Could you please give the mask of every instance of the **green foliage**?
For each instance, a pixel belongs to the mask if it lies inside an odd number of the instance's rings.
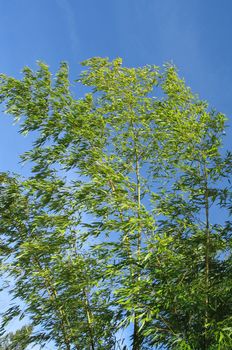
[[[199,100],[178,76],[175,67],[167,65],[162,69],[155,66],[136,68],[123,68],[121,59],[111,61],[101,58],[93,58],[82,63],[85,68],[77,82],[92,90],[80,99],[76,97],[69,81],[67,64],[62,63],[54,80],[46,64],[40,63],[37,73],[26,67],[21,81],[1,74],[0,81],[0,98],[8,112],[20,123],[20,133],[25,134],[34,132],[35,141],[31,150],[22,155],[22,160],[32,163],[31,175],[25,180],[2,172],[0,191],[0,222],[2,269],[4,275],[15,281],[11,291],[14,304],[3,316],[3,329],[13,317],[29,316],[33,328],[30,343],[43,345],[52,339],[58,349],[73,350],[126,349],[117,332],[131,324],[133,328],[131,339],[131,350],[143,350],[163,345],[170,349],[229,349],[231,341],[231,280],[232,275],[231,254],[231,223],[228,218],[232,208],[230,177],[232,157],[229,152],[222,156],[221,148],[225,122],[224,115],[209,110],[207,104]],[[25,307],[20,306],[18,299],[24,301]]]
[[[25,326],[13,333],[12,332],[0,338],[0,349],[3,350],[25,350],[28,344],[30,344],[30,340],[31,328],[30,326]]]

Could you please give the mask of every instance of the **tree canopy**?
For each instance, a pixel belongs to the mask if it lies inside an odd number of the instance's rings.
[[[0,350],[25,350],[28,344],[29,344],[29,340],[31,331],[31,328],[26,326],[23,327],[15,332],[16,333],[10,332],[6,335],[4,337],[0,337]]]
[[[43,345],[52,340],[58,350],[98,350],[129,349],[121,336],[121,329],[131,329],[130,350],[143,350],[163,346],[169,349],[230,350],[232,341],[232,289],[231,223],[229,216],[232,210],[230,181],[232,157],[230,152],[222,149],[226,118],[223,114],[210,109],[207,104],[191,92],[172,65],[131,68],[124,67],[120,58],[113,60],[95,57],[82,63],[84,69],[75,84],[70,83],[68,65],[62,62],[54,78],[46,64],[40,62],[37,72],[25,66],[21,80],[0,74],[0,100],[6,113],[19,122],[21,134],[34,133],[33,147],[22,155],[22,161],[31,163],[31,172],[27,178],[2,172],[0,179],[0,223],[2,276],[14,281],[11,291],[13,305],[3,314],[2,331],[13,317],[29,317],[31,322],[30,343]],[[78,83],[85,87],[87,93],[78,97]]]

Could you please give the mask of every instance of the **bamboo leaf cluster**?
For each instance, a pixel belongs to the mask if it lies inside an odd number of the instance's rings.
[[[70,84],[68,65],[62,62],[55,78],[51,74],[48,66],[40,62],[36,72],[24,67],[22,80],[0,75],[0,99],[5,109],[19,124],[22,135],[34,134],[33,148],[22,155],[22,161],[31,163],[31,172],[27,179],[8,173],[0,173],[0,224],[2,277],[9,280],[13,305],[3,314],[2,330],[15,317],[30,317],[30,343],[42,346],[52,341],[57,349],[72,350],[128,349],[141,350],[164,346],[168,349],[230,349],[232,341],[231,279],[232,275],[231,252],[231,172],[232,154],[222,148],[226,119],[224,115],[210,110],[206,102],[195,96],[178,75],[176,68],[170,65],[135,68],[123,67],[121,59],[111,60],[95,57],[82,63],[84,69],[74,86]],[[131,330],[129,349],[120,333],[122,329]],[[77,98],[79,83],[86,88],[86,95]]]

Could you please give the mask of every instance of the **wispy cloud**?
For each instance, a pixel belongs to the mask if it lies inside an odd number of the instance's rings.
[[[56,0],[57,4],[61,9],[63,12],[67,24],[70,41],[71,48],[74,54],[76,55],[80,50],[80,43],[77,32],[77,26],[75,18],[74,11],[71,4],[69,0]]]

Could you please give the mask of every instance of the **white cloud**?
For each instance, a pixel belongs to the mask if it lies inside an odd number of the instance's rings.
[[[69,0],[56,0],[57,4],[61,9],[63,13],[64,14],[68,29],[71,47],[72,50],[75,55],[77,54],[77,53],[80,49],[80,44],[77,32],[77,27],[75,18],[74,11],[71,4],[70,4]]]

